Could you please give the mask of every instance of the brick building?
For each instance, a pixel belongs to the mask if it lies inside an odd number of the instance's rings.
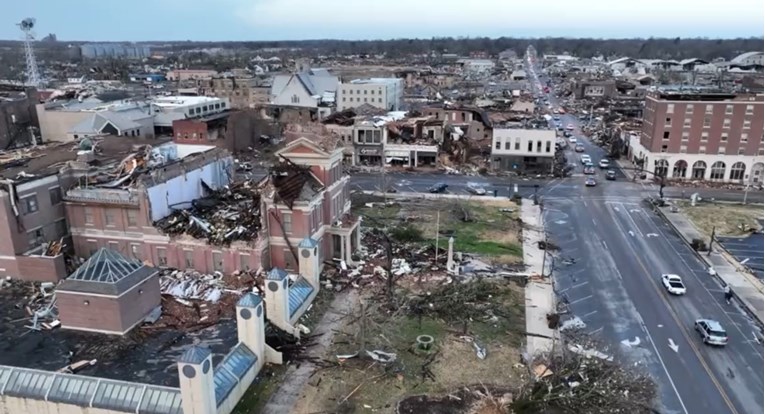
[[[647,171],[676,180],[705,180],[746,184],[763,183],[763,95],[741,95],[717,93],[656,92],[646,96],[642,130],[639,137],[631,138],[629,153],[633,162]]]

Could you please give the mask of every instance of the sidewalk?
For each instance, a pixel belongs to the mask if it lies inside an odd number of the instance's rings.
[[[550,261],[544,262],[545,250],[540,250],[536,242],[544,240],[543,224],[539,207],[534,205],[531,200],[523,200],[521,208],[521,217],[525,225],[534,228],[523,228],[523,242],[524,262],[528,267],[528,271],[531,275],[525,289],[526,317],[526,330],[528,334],[526,352],[531,357],[539,353],[552,350],[554,340],[558,340],[558,330],[548,328],[547,315],[556,312],[555,296],[552,283],[549,278],[541,277],[542,274],[549,274]],[[543,270],[543,262],[548,269]]]
[[[753,316],[762,324],[763,320],[763,283],[754,276],[745,271],[739,266],[732,264],[737,262],[719,247],[715,245],[711,255],[707,256],[706,252],[697,254],[707,265],[713,267],[720,279],[730,287],[734,295],[749,313]],[[709,237],[702,235],[689,219],[681,213],[670,213],[670,207],[658,208],[664,218],[689,245],[694,238],[699,238],[706,241]]]

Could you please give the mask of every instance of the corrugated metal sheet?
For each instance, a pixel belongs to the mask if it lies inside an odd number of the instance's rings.
[[[83,406],[89,406],[98,384],[98,379],[87,377],[80,377],[60,374],[55,376],[51,387],[47,397],[48,401],[67,403]]]
[[[12,396],[39,399],[43,400],[53,380],[54,373],[18,368],[14,368],[10,374],[5,388],[3,394]]]
[[[236,376],[240,381],[251,366],[254,365],[257,360],[257,356],[245,345],[240,342],[223,360],[220,365]]]
[[[301,277],[290,287],[289,294],[289,307],[290,317],[293,317],[295,313],[311,294],[314,288],[305,278]]]
[[[229,371],[221,366],[218,366],[215,370],[214,377],[215,389],[216,405],[219,406],[222,402],[230,393],[237,384],[237,378]]]
[[[143,396],[138,412],[140,414],[183,414],[180,389],[175,389],[162,387],[148,386]]]
[[[1,394],[7,383],[12,369],[11,367],[1,366],[0,367],[0,394]]]
[[[92,407],[116,410],[121,411],[136,412],[143,392],[146,385],[134,383],[122,382],[107,380],[101,380],[94,397]]]

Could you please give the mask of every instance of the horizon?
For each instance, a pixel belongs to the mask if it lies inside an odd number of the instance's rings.
[[[695,38],[726,39],[763,37],[765,16],[761,2],[757,0],[733,0],[723,3],[712,0],[680,1],[644,0],[637,9],[591,0],[583,0],[575,4],[561,0],[550,0],[546,7],[493,0],[474,0],[467,6],[455,0],[423,0],[417,3],[395,0],[379,3],[366,0],[326,0],[318,6],[310,0],[217,0],[213,6],[184,0],[136,0],[127,3],[92,0],[71,0],[64,2],[47,2],[33,0],[6,11],[0,17],[0,39],[20,40],[22,35],[16,24],[29,16],[36,19],[35,31],[38,39],[52,32],[63,42],[256,42],[334,40],[357,41],[442,38],[447,37],[540,39],[545,38],[578,38],[601,39]]]

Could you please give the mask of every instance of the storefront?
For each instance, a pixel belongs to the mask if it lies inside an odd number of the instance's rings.
[[[391,144],[385,146],[385,152],[386,164],[391,165],[397,165],[409,167],[415,167],[427,165],[435,166],[438,153],[438,146],[417,145]]]
[[[361,146],[356,149],[357,159],[356,165],[365,166],[378,166],[382,165],[382,161],[383,149],[382,145],[376,146],[367,146]]]

